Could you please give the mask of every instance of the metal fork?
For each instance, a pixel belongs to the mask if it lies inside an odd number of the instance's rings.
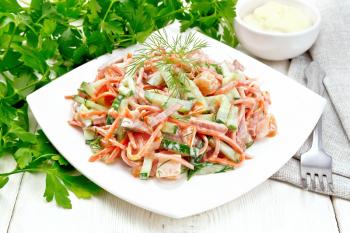
[[[303,188],[308,189],[308,177],[310,178],[311,188],[312,190],[316,190],[316,180],[318,179],[320,186],[321,190],[325,191],[327,186],[330,191],[333,191],[332,170],[332,157],[326,153],[323,149],[322,144],[322,115],[313,132],[313,136],[312,145],[309,151],[301,155],[301,170],[302,184]],[[310,80],[311,78],[318,79],[322,79],[318,81],[322,84],[323,78],[325,77],[325,73],[317,63],[313,62],[305,69],[305,73],[306,77]],[[323,89],[321,86],[319,89],[321,94]]]

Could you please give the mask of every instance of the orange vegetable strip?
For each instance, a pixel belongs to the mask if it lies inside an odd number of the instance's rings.
[[[74,95],[66,95],[68,96],[64,96],[64,98],[70,100],[74,99]]]
[[[234,141],[230,138],[223,134],[219,132],[200,127],[197,127],[197,131],[200,133],[207,135],[213,136],[218,138],[229,144],[235,151],[241,154],[243,153],[243,151],[241,147]]]
[[[89,160],[91,162],[93,162],[102,158],[107,154],[111,152],[114,148],[115,147],[107,147],[91,156]]]
[[[113,145],[121,149],[125,150],[126,148],[126,146],[114,139],[109,139],[109,142]]]
[[[105,136],[104,139],[105,141],[109,141],[109,139],[113,136],[114,132],[117,128],[119,124],[119,121],[121,117],[120,114],[114,121],[111,126],[108,132]]]
[[[163,127],[164,123],[162,121],[162,123],[157,126],[157,127],[151,135],[147,142],[146,143],[139,151],[137,155],[138,156],[142,155],[146,150],[147,152],[150,146],[151,146],[153,142],[156,138],[162,127]]]
[[[93,111],[82,113],[80,113],[80,116],[83,118],[87,118],[94,115],[103,115],[107,114],[107,111],[101,111],[95,110],[97,111]]]
[[[130,141],[132,147],[135,149],[137,148],[136,142],[132,132],[130,131],[128,131],[127,134]]]
[[[224,94],[231,90],[236,86],[236,82],[229,82],[229,83],[225,85],[219,89],[215,92],[215,95]]]
[[[190,124],[186,122],[181,121],[177,119],[169,117],[167,121],[177,124],[180,128],[185,128],[189,126]]]
[[[242,154],[241,153],[241,157],[239,162],[237,163],[234,162],[224,158],[209,158],[206,160],[210,162],[222,164],[227,166],[236,167],[240,166],[245,160],[245,156]]]
[[[120,155],[121,149],[117,147],[117,148],[114,149],[111,154],[110,154],[105,162],[107,163],[111,163]]]
[[[106,96],[111,96],[116,97],[117,95],[117,94],[110,92],[106,92],[102,93],[97,96],[91,99],[96,100]]]

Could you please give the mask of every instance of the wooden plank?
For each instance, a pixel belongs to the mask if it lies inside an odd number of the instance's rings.
[[[22,175],[22,174],[11,175],[9,182],[0,191],[0,233],[4,233],[6,232],[9,225],[12,214],[15,204],[18,191],[20,186]],[[0,173],[2,173],[10,171],[17,165],[11,156],[4,156],[0,158]]]
[[[340,233],[346,233],[350,232],[350,201],[338,198],[334,198],[332,199],[336,217],[337,220]]]
[[[237,233],[244,232],[291,232],[308,233],[312,232],[323,233],[334,233],[338,232],[331,200],[327,197],[308,192],[283,183],[269,180],[245,195],[223,206],[199,215],[178,220],[157,215],[129,204],[105,192],[99,196],[90,200],[78,200],[72,196],[73,210],[66,210],[57,207],[52,203],[47,203],[42,196],[45,184],[44,175],[25,174],[9,230],[10,233],[35,232],[39,233],[44,232],[56,233],[69,232],[131,232],[135,233],[160,232],[233,232]],[[28,217],[33,215],[33,210],[36,217]]]

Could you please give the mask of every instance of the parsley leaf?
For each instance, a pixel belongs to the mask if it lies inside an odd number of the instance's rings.
[[[0,176],[0,189],[6,185],[9,180],[8,176],[3,176],[5,177]]]
[[[68,199],[69,194],[67,189],[58,178],[58,177],[51,173],[48,173],[46,177],[46,187],[45,191],[44,196],[48,202],[52,201],[54,197],[58,206],[68,209],[72,208],[71,202],[69,198]]]
[[[29,148],[21,147],[23,148],[20,148],[15,152],[14,157],[16,160],[18,167],[22,169],[26,167],[32,160],[33,152],[33,150]]]

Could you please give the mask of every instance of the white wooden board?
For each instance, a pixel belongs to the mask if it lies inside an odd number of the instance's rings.
[[[162,232],[233,232],[237,233],[244,232],[286,232],[313,233],[334,233],[338,231],[330,198],[301,190],[286,184],[268,180],[249,193],[223,206],[196,216],[178,220],[157,215],[129,204],[105,192],[94,199],[85,201],[73,198],[73,210],[65,210],[45,201],[42,197],[45,179],[43,175],[36,175],[26,174],[20,191],[11,223],[8,233],[21,233],[26,232],[47,233],[92,232],[131,232],[135,233]]]

